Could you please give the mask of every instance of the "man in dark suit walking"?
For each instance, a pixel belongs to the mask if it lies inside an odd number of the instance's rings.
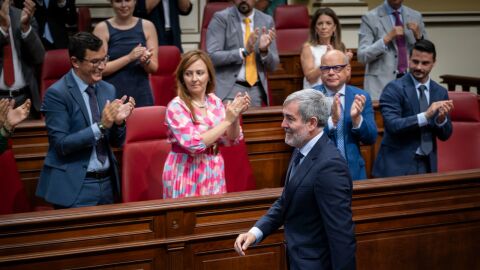
[[[63,77],[47,90],[42,107],[49,139],[49,147],[39,181],[36,194],[52,204],[57,208],[64,208],[90,206],[113,203],[116,195],[120,195],[120,181],[115,158],[111,146],[119,147],[123,144],[125,136],[125,120],[130,114],[135,104],[132,97],[125,104],[126,96],[120,100],[116,99],[115,88],[109,83],[102,81],[102,73],[108,60],[106,47],[99,38],[90,33],[80,32],[72,37],[69,43],[69,52],[72,69]]]
[[[282,125],[286,132],[285,141],[288,145],[296,147],[287,172],[284,189],[281,196],[261,219],[246,233],[240,234],[237,238],[234,245],[235,249],[240,255],[244,255],[248,247],[259,242],[283,225],[286,239],[288,265],[290,270],[299,269],[315,270],[328,269],[356,269],[355,252],[356,246],[351,207],[352,182],[346,162],[334,145],[323,131],[330,113],[327,100],[321,92],[310,89],[295,92],[288,96],[283,105],[283,113],[284,117]]]
[[[452,135],[452,125],[449,114],[453,107],[453,102],[448,99],[448,94],[446,89],[430,79],[429,74],[434,66],[436,59],[436,52],[434,44],[427,40],[419,40],[414,46],[410,54],[409,65],[409,73],[397,80],[390,82],[384,89],[380,98],[380,107],[385,128],[384,135],[373,169],[373,176],[378,177],[385,177],[437,172],[437,155],[436,138],[445,141]]]

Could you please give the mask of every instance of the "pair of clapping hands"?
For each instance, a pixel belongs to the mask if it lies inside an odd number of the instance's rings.
[[[102,125],[106,128],[111,128],[114,122],[117,125],[122,125],[130,115],[135,106],[135,101],[133,97],[129,97],[127,103],[127,96],[125,95],[120,99],[116,99],[112,101],[107,100],[107,102],[102,112],[102,116],[101,121]]]
[[[246,93],[237,93],[234,100],[233,101],[229,101],[226,105],[226,120],[232,123],[238,119],[239,115],[246,111],[249,107],[251,103],[251,99],[249,95]]]
[[[149,49],[141,44],[138,44],[129,54],[130,61],[132,62],[136,60],[139,60],[142,65],[147,65],[151,62],[150,58],[152,57],[153,53],[153,48]]]
[[[258,27],[256,27],[254,32],[250,34],[248,41],[246,45],[246,48],[249,53],[253,52],[258,38],[260,38],[259,43],[259,48],[260,52],[264,53],[268,52],[268,48],[272,42],[276,37],[276,33],[274,28],[268,29],[268,32],[266,27],[262,27],[261,31]]]

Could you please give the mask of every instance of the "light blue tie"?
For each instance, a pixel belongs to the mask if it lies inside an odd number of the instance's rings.
[[[346,159],[345,150],[344,127],[344,114],[343,105],[341,105],[340,108],[340,118],[337,124],[336,133],[337,148],[338,148],[341,154]],[[344,94],[339,94],[341,98],[341,96]]]
[[[54,42],[53,37],[50,31],[49,26],[47,21],[45,24],[43,38],[44,38],[48,41],[53,44]],[[45,7],[48,11],[49,0],[44,0]]]

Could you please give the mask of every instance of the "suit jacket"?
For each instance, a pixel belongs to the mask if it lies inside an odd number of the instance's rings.
[[[40,5],[36,4],[35,17],[39,25],[39,33],[40,37],[43,37],[45,29],[45,24],[48,23],[49,29],[53,39],[54,40],[53,47],[57,49],[64,48],[68,48],[68,35],[66,25],[75,25],[77,22],[77,14],[75,4],[75,0],[66,0],[65,6],[59,7],[56,0],[49,0],[49,4],[47,8],[44,3],[44,0],[40,0],[36,3],[43,3]]]
[[[181,11],[178,6],[178,0],[169,0],[169,10],[171,31],[172,31],[174,42],[173,40],[173,44],[169,44],[166,39],[165,22],[162,1],[160,1],[158,5],[154,7],[150,13],[147,13],[146,6],[146,0],[137,0],[137,2],[134,13],[134,16],[140,17],[151,21],[155,26],[157,32],[159,45],[173,45],[178,47],[181,52],[183,52],[181,41],[181,33],[179,15],[187,16],[191,12],[193,5],[190,5],[190,9],[186,12]]]
[[[370,96],[366,91],[347,84],[345,91],[345,102],[343,120],[344,133],[345,151],[347,163],[353,180],[359,180],[367,178],[365,166],[365,162],[361,155],[360,148],[360,144],[369,145],[376,143],[377,132],[372,103]],[[366,101],[365,106],[362,112],[363,121],[358,129],[353,129],[352,120],[350,114],[350,109],[356,94],[366,96]],[[334,130],[330,130],[327,124],[325,131],[334,142],[337,142],[337,134]],[[324,86],[320,85],[313,88],[325,92]]]
[[[343,269],[355,269],[355,252],[356,246],[354,228],[351,209],[352,181],[345,161],[329,138],[324,133],[296,170],[294,174],[285,186],[281,196],[255,225],[263,232],[264,238],[283,225],[286,241],[288,262],[291,270],[300,269],[304,270]]]
[[[209,54],[215,67],[216,75],[216,95],[223,100],[233,89],[236,80],[239,72],[243,64],[243,59],[239,52],[239,48],[244,48],[244,39],[241,24],[241,19],[237,11],[237,7],[233,6],[215,13],[208,27],[206,39],[206,47]],[[268,101],[267,71],[274,71],[279,62],[279,58],[275,39],[270,45],[267,56],[263,59],[260,55],[258,40],[255,48],[256,64],[259,78]],[[255,10],[253,21],[254,27],[262,29],[263,26],[269,29],[274,27],[274,23],[272,17],[260,11]]]
[[[368,91],[374,100],[378,100],[382,90],[387,83],[395,79],[397,74],[398,52],[395,40],[391,41],[385,48],[383,37],[393,29],[393,25],[390,16],[387,12],[385,4],[382,4],[362,16],[362,20],[359,33],[358,61],[366,65],[364,84],[364,90]],[[411,51],[416,41],[416,39],[412,31],[405,26],[409,22],[416,22],[419,26],[424,38],[426,38],[425,28],[422,17],[420,13],[402,4],[402,17],[404,25],[405,36],[407,48],[407,53]]]
[[[40,111],[41,101],[39,93],[38,84],[35,67],[43,62],[45,51],[37,32],[38,26],[34,18],[31,19],[31,23],[32,29],[24,40],[21,35],[20,22],[21,10],[12,6],[11,6],[9,11],[12,30],[15,42],[15,48],[19,58],[22,72],[26,82],[29,86],[30,94],[32,105],[37,112]],[[9,42],[9,38],[4,36],[3,34],[0,34],[0,46],[2,49],[4,45]],[[0,73],[3,73],[3,50],[0,50]]]
[[[417,115],[420,111],[419,101],[413,80],[409,72],[403,77],[389,83],[385,88],[380,99],[380,109],[383,117],[384,127],[384,135],[382,141],[373,170],[374,177],[385,177],[416,174],[416,164],[414,160],[415,154],[421,143],[421,132],[418,122]],[[437,172],[437,155],[436,138],[445,141],[452,135],[452,125],[449,115],[447,121],[443,126],[439,127],[434,123],[435,116],[431,118],[426,127],[431,130],[432,134],[433,149],[429,156],[430,164],[432,172]],[[430,97],[429,104],[442,100],[448,100],[448,95],[447,90],[430,79]]]
[[[37,189],[36,194],[51,203],[68,207],[74,202],[79,193],[86,175],[91,153],[96,142],[85,102],[72,74],[72,70],[47,90],[41,110],[45,113],[45,119],[49,140],[49,148],[44,163]],[[123,144],[125,136],[125,128],[114,125],[104,135],[109,144],[108,149],[108,156],[116,190],[120,195],[120,187],[119,176],[115,158],[111,149],[110,145],[118,147]],[[115,100],[115,88],[107,82],[101,81],[96,84],[100,114],[102,112],[107,100]]]

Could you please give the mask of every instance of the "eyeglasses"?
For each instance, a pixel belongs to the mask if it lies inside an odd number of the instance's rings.
[[[86,61],[88,62],[95,68],[99,67],[102,64],[106,64],[109,60],[109,55],[107,55],[102,59],[87,59],[85,58],[80,61]]]
[[[329,73],[331,69],[332,70],[336,73],[339,73],[348,65],[346,64],[342,65],[328,66],[321,66],[319,67],[322,73]]]

